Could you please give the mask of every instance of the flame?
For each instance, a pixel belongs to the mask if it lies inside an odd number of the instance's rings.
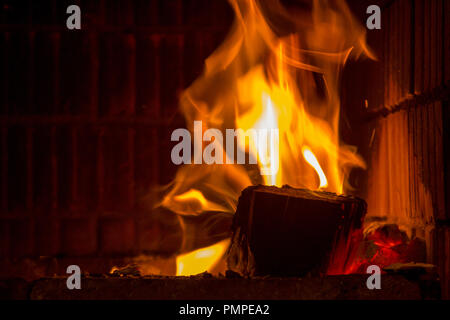
[[[238,128],[242,129],[247,132],[249,129],[256,130],[266,129],[267,136],[258,136],[259,141],[255,141],[255,136],[249,135],[249,152],[258,159],[261,170],[270,173],[262,176],[265,185],[274,185],[281,186],[281,173],[274,168],[278,167],[279,159],[279,155],[275,152],[266,152],[269,151],[278,150],[279,146],[275,140],[270,138],[270,130],[280,130],[277,122],[278,116],[271,99],[269,95],[263,93],[261,97],[261,105],[256,106],[252,111],[236,120]],[[245,149],[245,138],[242,133],[238,137],[238,143],[241,148]],[[264,144],[269,138],[269,149]]]
[[[184,210],[188,211],[187,207],[191,207],[191,211],[202,212],[206,210],[217,211],[228,211],[224,207],[207,200],[202,193],[198,190],[194,189],[191,189],[186,192],[182,194],[177,195],[173,197],[173,201],[178,202],[184,206]]]
[[[328,186],[327,178],[326,177],[317,159],[310,149],[307,147],[303,147],[303,155],[305,159],[316,171],[319,176],[320,182],[319,188],[324,188]]]
[[[217,263],[224,254],[229,244],[230,240],[228,239],[220,242],[214,245],[185,254],[177,256],[177,271],[176,276],[186,276],[199,274],[207,271],[211,271],[215,267]]]
[[[226,39],[205,62],[204,73],[180,96],[180,107],[190,131],[194,132],[194,121],[202,121],[203,129],[214,128],[224,132],[230,128],[239,129],[236,139],[238,148],[257,160],[258,174],[251,165],[236,164],[229,161],[235,155],[222,145],[227,164],[219,165],[185,165],[181,167],[160,205],[182,215],[198,215],[207,210],[234,212],[240,192],[247,186],[258,183],[280,186],[287,184],[294,187],[325,190],[341,194],[347,189],[346,178],[353,167],[365,167],[365,163],[354,147],[345,145],[340,141],[339,132],[340,99],[339,92],[339,81],[343,66],[350,57],[355,58],[363,54],[373,58],[365,43],[365,30],[354,18],[344,1],[313,1],[311,8],[288,10],[277,1],[229,0],[235,12],[235,21]],[[178,257],[178,274],[186,275],[208,270],[224,251],[224,244],[206,248]],[[275,139],[270,135],[256,141],[248,131],[266,129],[277,134]]]

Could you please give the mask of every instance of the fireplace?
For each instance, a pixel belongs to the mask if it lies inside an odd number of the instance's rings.
[[[186,107],[187,89],[201,83],[189,93],[209,95],[218,88],[206,86],[213,81],[229,81],[229,74],[218,80],[203,74],[206,59],[216,52],[216,59],[207,59],[207,68],[219,68],[214,63],[227,64],[226,57],[215,51],[228,37],[235,15],[232,5],[243,1],[170,0],[94,1],[4,1],[0,11],[2,77],[0,81],[1,143],[0,272],[1,293],[10,298],[58,297],[63,290],[60,281],[69,265],[78,265],[86,277],[99,274],[112,279],[91,279],[90,287],[114,288],[119,278],[131,277],[139,298],[145,298],[146,279],[139,283],[139,275],[171,276],[160,287],[177,288],[178,276],[189,276],[205,271],[202,263],[198,269],[195,261],[204,259],[210,273],[240,280],[242,268],[231,268],[228,249],[236,223],[234,214],[240,192],[249,186],[233,175],[241,176],[241,171],[215,171],[206,178],[209,188],[224,186],[223,176],[240,181],[230,189],[217,194],[214,209],[204,210],[204,205],[215,201],[195,188],[180,187],[178,178],[194,179],[197,173],[174,164],[170,156],[176,143],[170,138],[175,129],[192,127],[194,120],[206,120],[202,113],[189,112],[200,106],[194,103]],[[443,0],[414,0],[376,1],[381,10],[381,30],[366,30],[367,8],[373,2],[348,0],[349,11],[332,7],[347,18],[353,16],[368,41],[359,48],[362,59],[347,61],[347,52],[336,53],[333,59],[344,59],[346,64],[332,80],[321,77],[319,67],[301,71],[296,80],[315,85],[298,89],[305,104],[322,98],[331,81],[339,121],[335,123],[341,145],[355,146],[339,153],[339,158],[347,157],[353,167],[339,183],[330,172],[332,157],[319,150],[334,148],[335,137],[313,125],[313,132],[293,131],[292,138],[306,137],[296,152],[307,161],[286,173],[288,183],[300,189],[328,191],[361,200],[361,218],[344,235],[346,263],[339,260],[341,246],[334,247],[334,261],[308,284],[311,292],[300,292],[284,276],[293,276],[277,269],[278,280],[269,279],[243,284],[230,282],[227,293],[239,287],[252,293],[251,298],[268,298],[263,294],[273,286],[284,288],[279,298],[299,297],[313,299],[325,280],[334,289],[341,285],[332,276],[344,276],[352,286],[365,285],[367,267],[372,264],[387,268],[394,263],[419,263],[423,270],[436,266],[442,298],[450,298],[449,138],[449,121],[450,2]],[[201,299],[208,298],[207,288],[218,279],[203,275],[185,287],[198,292]],[[75,3],[81,8],[81,30],[68,30],[66,8]],[[278,60],[276,54],[265,61],[260,73],[279,81],[282,75],[276,73]],[[293,12],[311,12],[311,2],[302,1],[280,1]],[[268,26],[279,21],[287,44],[297,44],[288,35],[291,21],[283,21],[284,15],[273,16]],[[275,179],[254,178],[255,165],[246,165],[250,184],[277,184]],[[387,282],[394,287],[404,283],[387,273]],[[302,148],[314,135],[323,141]],[[270,2],[261,1],[262,16],[267,14]],[[301,183],[295,183],[296,172],[307,172]],[[345,214],[356,218],[358,210],[344,209]],[[272,91],[270,98],[276,106],[279,91]],[[244,84],[246,97],[252,95],[253,87]],[[344,298],[352,295],[325,295],[321,298]],[[264,262],[259,267],[263,274],[270,269]],[[286,49],[286,56],[304,55]],[[246,129],[248,119],[243,116],[239,121]],[[321,174],[328,174],[326,187]],[[208,114],[208,120],[223,114]],[[394,290],[386,298],[396,298]],[[188,207],[190,214],[179,214]],[[205,101],[219,101],[208,96]]]

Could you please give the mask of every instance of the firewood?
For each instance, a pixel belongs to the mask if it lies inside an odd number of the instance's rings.
[[[249,187],[242,192],[234,218],[232,228],[233,235],[228,257],[228,265],[230,269],[244,275],[299,276],[312,272],[326,272],[332,250],[338,247],[345,248],[348,235],[355,229],[361,227],[366,210],[366,204],[364,200],[350,196],[337,195],[333,193],[292,188],[288,186],[281,188],[258,185]]]

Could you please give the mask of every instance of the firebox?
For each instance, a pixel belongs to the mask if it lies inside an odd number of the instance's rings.
[[[1,115],[0,296],[9,299],[193,299],[450,299],[450,175],[449,166],[450,0],[341,1],[275,0],[40,0],[4,0],[0,6]],[[66,290],[69,265],[81,271],[84,290]],[[373,270],[381,272],[382,290],[367,282]],[[68,28],[68,19],[80,19],[79,28]],[[80,16],[73,18],[67,8],[76,5]],[[378,27],[369,27],[369,19],[379,19]]]

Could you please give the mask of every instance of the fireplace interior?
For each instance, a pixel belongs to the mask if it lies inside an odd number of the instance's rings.
[[[450,119],[449,100],[450,68],[450,0],[347,1],[349,8],[363,27],[373,56],[348,61],[339,78],[340,115],[339,128],[341,141],[356,148],[366,165],[351,171],[346,182],[346,198],[333,197],[336,208],[348,203],[361,204],[361,210],[347,207],[341,211],[352,218],[352,229],[344,228],[345,239],[333,248],[332,257],[326,269],[312,270],[309,262],[321,260],[311,252],[296,256],[292,251],[305,249],[310,238],[291,237],[303,224],[340,225],[342,221],[285,218],[289,228],[278,221],[273,228],[263,229],[272,223],[260,218],[248,238],[256,272],[245,272],[230,260],[232,250],[228,250],[237,223],[235,213],[214,211],[191,215],[182,215],[159,204],[180,170],[171,160],[171,133],[176,129],[190,126],[180,107],[181,94],[202,75],[206,59],[224,42],[235,17],[231,3],[225,0],[3,0],[0,9],[0,136],[0,297],[18,299],[106,299],[118,297],[142,299],[187,299],[194,291],[200,299],[248,298],[253,299],[329,299],[382,298],[365,289],[368,265],[382,266],[385,282],[384,299],[407,298],[450,298]],[[220,253],[216,264],[200,275],[187,264],[205,246]],[[68,265],[79,265],[89,291],[64,292]],[[82,13],[82,30],[68,30],[66,8],[72,4],[78,4]],[[381,30],[366,30],[367,7],[376,3],[381,9]],[[284,190],[261,195],[260,210],[276,210],[276,199]],[[290,199],[294,211],[305,206],[314,211],[316,207],[297,194]],[[284,6],[297,10],[312,6],[307,0],[281,1]],[[293,249],[279,258],[285,269],[272,262],[280,247]],[[271,211],[263,216],[277,220],[277,212]],[[258,213],[249,209],[246,214],[258,218]],[[220,294],[213,293],[215,287],[223,288]],[[270,241],[269,236],[288,242]],[[256,236],[258,230],[264,234],[258,241]]]

